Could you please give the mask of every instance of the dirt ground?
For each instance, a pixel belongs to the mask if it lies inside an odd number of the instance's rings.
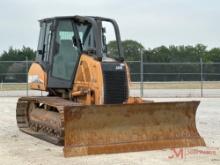
[[[207,164],[214,164],[219,165],[220,163],[220,99],[202,99],[201,103],[198,109],[196,118],[197,126],[201,136],[204,137],[207,147],[182,148],[173,150],[169,149],[163,150],[139,152],[116,154],[88,156],[69,158],[63,158],[62,148],[30,136],[19,131],[16,125],[15,114],[15,110],[17,98],[15,97],[0,97],[0,112],[1,110],[0,119],[0,165],[46,165],[50,164],[57,165],[63,164],[68,165],[78,165],[80,164],[84,165],[89,164],[94,165],[101,164],[110,165],[114,164],[119,165],[127,165],[158,164],[162,165],[171,164],[200,164],[198,165]],[[158,99],[156,101],[167,100],[169,99]]]

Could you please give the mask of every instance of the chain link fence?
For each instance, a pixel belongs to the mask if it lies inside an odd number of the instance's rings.
[[[156,63],[144,62],[142,57],[140,61],[126,61],[130,69],[131,80],[130,91],[130,95],[135,96],[139,96],[149,98],[155,97],[164,98],[171,97],[169,98],[178,97],[220,97],[220,63],[204,63],[201,58],[199,62],[176,63],[178,62],[170,63]],[[26,58],[26,61],[0,61],[0,96],[24,96],[43,95],[47,94],[45,92],[30,90],[28,83],[28,79],[27,75],[29,68],[33,61],[29,61]]]
[[[145,62],[143,59],[143,54],[141,54],[140,61],[127,61],[128,65],[130,69],[131,79],[131,95],[139,96],[149,98],[155,97],[164,98],[171,97],[169,98],[178,97],[220,97],[220,63],[204,63],[202,59],[197,62],[175,62],[163,63]]]
[[[3,96],[3,97],[14,96],[14,97],[21,96],[39,96],[44,94],[44,92],[40,91],[30,90],[30,88],[28,84],[28,71],[33,61],[29,61],[27,58],[26,61],[0,61],[0,97]]]

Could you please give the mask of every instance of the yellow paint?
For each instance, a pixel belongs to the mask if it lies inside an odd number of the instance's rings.
[[[100,105],[98,104],[103,104],[103,77],[101,65],[101,62],[94,59],[94,57],[83,54],[80,59],[79,66],[78,66],[76,74],[74,83],[73,84],[73,88],[72,95],[76,92],[80,91],[84,91],[87,93],[86,94],[79,96],[77,96],[77,102],[80,102],[88,105],[93,104]]]
[[[33,76],[38,75],[38,76],[41,81],[42,82],[36,83],[30,83],[30,88],[35,90],[39,90],[46,91],[47,89],[47,75],[44,71],[40,64],[36,63],[33,63],[30,68],[28,74],[28,76]]]

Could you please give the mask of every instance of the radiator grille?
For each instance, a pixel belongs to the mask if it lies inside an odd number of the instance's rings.
[[[118,104],[122,103],[127,100],[128,96],[128,85],[126,72],[125,67],[121,70],[116,70],[115,68],[117,64],[105,64],[103,67],[104,86],[104,103],[107,104]],[[105,65],[114,65],[110,67],[108,66],[107,68]]]

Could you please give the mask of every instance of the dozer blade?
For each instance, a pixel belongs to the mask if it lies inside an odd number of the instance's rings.
[[[70,107],[66,107],[64,111],[64,124],[65,128],[64,153],[64,157],[95,154],[124,152],[137,151],[150,150],[168,148],[181,147],[204,146],[205,144],[203,138],[201,138],[196,128],[195,118],[196,112],[199,102],[194,101],[192,102],[171,102],[155,103],[133,104],[109,105],[80,106]]]

